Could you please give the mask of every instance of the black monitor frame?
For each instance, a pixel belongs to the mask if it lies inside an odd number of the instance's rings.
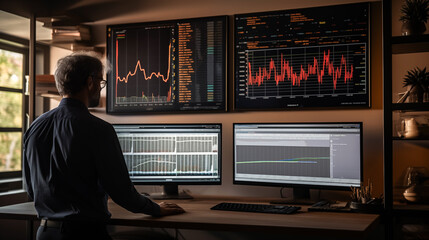
[[[345,186],[325,185],[312,185],[308,184],[288,183],[283,183],[272,181],[273,182],[250,181],[246,181],[236,180],[236,126],[243,125],[264,125],[268,126],[279,125],[290,125],[290,126],[299,124],[302,125],[315,125],[322,124],[327,126],[331,126],[345,124],[358,124],[360,131],[360,186],[362,185],[363,177],[363,123],[361,122],[297,122],[285,123],[287,122],[268,123],[262,122],[258,123],[252,122],[253,123],[246,122],[241,123],[233,123],[233,184],[242,185],[268,186],[277,187],[286,187],[293,188],[295,200],[286,201],[287,203],[306,204],[311,204],[314,202],[309,200],[309,189],[315,189],[336,190],[349,191],[351,190],[350,186],[346,187]]]
[[[109,25],[106,26],[106,55],[108,60],[110,60],[114,57],[111,52],[113,47],[109,39],[110,37],[110,32],[112,28],[131,28],[138,27],[142,28],[147,27],[161,27],[174,24],[176,25],[180,23],[217,20],[221,20],[224,31],[223,32],[222,41],[224,45],[224,48],[222,52],[223,56],[222,72],[223,86],[222,94],[223,99],[221,104],[221,108],[216,108],[212,106],[205,106],[204,108],[200,108],[197,106],[180,108],[178,100],[178,94],[176,97],[176,102],[174,102],[174,106],[170,108],[161,108],[158,106],[146,106],[142,108],[135,107],[128,109],[118,109],[112,106],[112,98],[114,98],[114,82],[113,69],[107,75],[106,100],[106,113],[114,115],[125,115],[148,114],[160,114],[183,113],[209,113],[226,112],[228,108],[227,96],[228,82],[227,66],[228,56],[228,37],[229,33],[228,26],[228,15],[220,15],[218,16],[214,16],[194,18],[169,20],[163,21],[145,22]],[[176,67],[175,74],[177,78],[179,74],[179,67]],[[174,90],[179,94],[179,87],[177,82],[176,84],[177,90]],[[109,62],[113,65],[113,60]],[[178,45],[178,41],[176,41],[176,45]],[[176,57],[178,60],[178,52]]]
[[[171,128],[172,129],[177,127],[179,129],[183,128],[186,133],[186,129],[190,129],[201,128],[201,129],[208,128],[219,129],[218,142],[218,175],[216,179],[210,180],[205,180],[204,177],[197,181],[191,178],[174,179],[168,180],[165,178],[162,180],[155,179],[145,180],[140,180],[134,179],[130,176],[131,181],[136,185],[163,185],[163,191],[161,194],[155,193],[156,194],[151,194],[151,198],[156,199],[188,199],[192,197],[187,194],[183,192],[178,192],[178,185],[222,185],[222,123],[203,123],[199,124],[187,123],[168,123],[158,124],[148,123],[150,124],[142,123],[141,124],[135,123],[120,123],[118,124],[112,124],[115,129],[122,126],[131,127],[137,127],[139,128],[159,130]]]

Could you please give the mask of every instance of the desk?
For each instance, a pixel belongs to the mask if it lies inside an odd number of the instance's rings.
[[[302,210],[299,213],[286,215],[278,214],[270,214],[239,212],[219,211],[210,210],[211,207],[218,203],[223,201],[236,202],[250,202],[244,198],[236,199],[227,199],[197,198],[189,200],[172,200],[167,202],[175,202],[185,209],[186,213],[178,215],[157,218],[141,214],[134,214],[129,212],[111,201],[109,201],[109,209],[112,214],[109,224],[116,225],[180,229],[212,230],[219,231],[251,231],[275,233],[286,233],[290,235],[309,236],[320,236],[344,239],[365,239],[377,226],[381,217],[376,214],[342,213],[324,212],[307,212],[307,206],[302,206]],[[28,220],[30,225],[37,218],[33,202],[0,207],[0,218]]]

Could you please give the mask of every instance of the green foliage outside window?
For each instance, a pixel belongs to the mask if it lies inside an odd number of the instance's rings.
[[[11,88],[22,89],[23,69],[23,55],[18,53],[8,51],[0,49],[0,87],[7,87]]]
[[[9,171],[17,171],[21,170],[21,132],[2,132],[0,135],[0,172]]]
[[[0,172],[9,171],[17,171],[21,170],[21,148],[22,136],[21,132],[4,132],[0,132]],[[21,54],[0,49],[0,87],[3,87],[15,89],[22,89],[23,69],[23,55]],[[0,128],[22,128],[22,93],[13,92],[5,90],[0,90]]]
[[[18,93],[10,92],[0,91],[0,127],[5,128],[3,127],[7,127],[20,128],[22,125],[22,94]]]

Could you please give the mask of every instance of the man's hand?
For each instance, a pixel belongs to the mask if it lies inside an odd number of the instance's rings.
[[[160,206],[160,210],[161,216],[166,216],[171,215],[180,214],[185,212],[185,210],[176,204],[172,203],[168,203],[162,202],[158,205]]]

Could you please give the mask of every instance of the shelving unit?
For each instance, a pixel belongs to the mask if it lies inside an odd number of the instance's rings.
[[[418,53],[416,52],[428,52],[429,50],[429,35],[423,35],[419,36],[399,36],[391,37],[392,51],[393,54]]]
[[[411,111],[429,111],[429,103],[393,103],[392,106],[392,110],[396,110]]]
[[[429,224],[427,218],[429,214],[429,203],[419,204],[412,204],[408,203],[397,194],[395,194],[395,185],[394,172],[400,170],[395,168],[395,163],[405,161],[396,156],[396,152],[399,144],[414,144],[424,149],[429,149],[429,137],[426,136],[415,139],[400,138],[394,131],[395,114],[403,113],[404,114],[411,113],[414,115],[422,115],[429,114],[429,103],[393,103],[393,90],[392,86],[393,76],[392,56],[400,54],[412,54],[425,52],[429,52],[429,35],[411,36],[392,36],[392,2],[390,1],[383,1],[383,79],[384,141],[384,187],[385,207],[386,235],[385,239],[421,239],[422,235],[426,240],[429,235]],[[417,238],[413,238],[413,234],[417,234]],[[427,159],[427,166],[429,166],[429,159]],[[429,59],[426,66],[429,67]],[[399,9],[394,9],[393,11],[399,11]],[[408,158],[407,162],[412,162]]]

